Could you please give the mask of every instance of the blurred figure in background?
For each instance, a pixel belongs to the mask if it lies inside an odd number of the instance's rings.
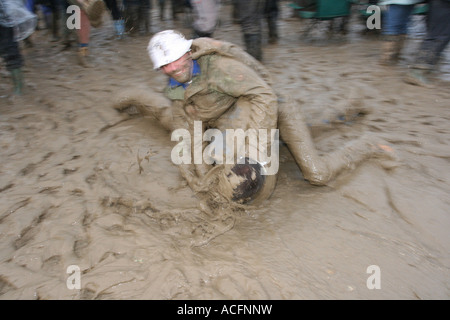
[[[265,0],[238,0],[238,9],[243,37],[244,42],[246,51],[256,59],[262,62],[262,38],[261,21],[262,15],[264,8]]]
[[[148,35],[151,31],[150,17],[151,1],[149,0],[124,0],[125,20],[125,26],[126,32],[133,36],[139,33],[144,35]]]
[[[264,12],[265,17],[268,24],[268,34],[269,40],[267,41],[271,44],[277,43],[278,39],[278,23],[279,11],[278,0],[266,0],[266,2]]]
[[[180,13],[184,12],[185,2],[187,0],[170,0],[171,4],[171,8],[172,18],[173,20],[177,20],[177,14]],[[158,0],[160,15],[160,20],[163,21],[165,20],[165,14],[164,16],[166,6],[166,2],[169,0]]]
[[[255,58],[260,61],[263,61],[262,42],[262,22],[264,16],[268,22],[269,36],[269,43],[276,43],[278,38],[278,30],[277,26],[278,14],[278,0],[237,0],[239,19],[241,25],[246,51]]]
[[[233,24],[239,24],[240,22],[240,20],[238,8],[238,4],[239,0],[232,0],[232,18]]]
[[[194,19],[193,20],[193,38],[204,37],[212,37],[215,30],[217,26],[219,20],[220,4],[220,0],[190,0],[189,3],[192,9]]]
[[[117,3],[117,0],[104,0],[107,7],[111,14],[117,39],[122,39],[124,35],[125,31],[125,21],[124,21],[122,13]]]
[[[22,1],[1,0],[0,3],[0,55],[5,63],[6,69],[10,72],[13,82],[13,93],[20,96],[23,92],[23,77],[22,68],[24,64],[24,60],[19,48],[19,41],[27,38],[34,32],[37,22],[37,17],[28,10]]]
[[[69,5],[77,5],[80,9],[80,28],[76,30],[78,39],[78,64],[83,67],[92,67],[92,64],[88,60],[91,27],[97,27],[101,26],[102,22],[102,17],[104,12],[106,8],[104,1],[100,0],[67,0]],[[66,47],[70,47],[70,42],[65,44]],[[68,31],[66,35],[68,38]],[[69,40],[66,38],[65,42]]]
[[[405,80],[408,83],[423,86],[429,86],[430,82],[428,78],[429,74],[437,65],[442,53],[447,46],[450,40],[450,0],[434,0],[429,2],[429,9],[427,19],[427,32],[425,38],[422,42],[419,50],[416,56],[414,63]]]
[[[387,9],[383,16],[382,34],[384,39],[381,49],[381,53],[380,64],[383,65],[389,66],[397,63],[407,37],[408,29],[408,24],[415,5],[424,1],[422,0],[385,0],[379,2],[379,5],[388,5]]]

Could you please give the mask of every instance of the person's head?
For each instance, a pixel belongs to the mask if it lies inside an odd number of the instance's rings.
[[[159,69],[172,78],[181,83],[185,83],[190,81],[192,77],[193,67],[193,63],[190,51],[192,40],[187,40],[182,33],[174,30],[165,30],[154,35],[151,39],[147,48],[151,60],[155,69]]]

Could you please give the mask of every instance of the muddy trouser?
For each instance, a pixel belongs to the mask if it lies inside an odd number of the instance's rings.
[[[427,17],[427,32],[425,38],[422,43],[414,64],[414,68],[432,69],[437,63],[442,53],[450,41],[450,1],[442,0],[437,0],[429,2],[429,11]]]
[[[0,25],[0,54],[5,63],[7,70],[11,71],[15,69],[21,68],[23,65],[23,58],[20,52],[18,43],[14,41],[14,35],[12,27],[5,27]]]
[[[278,29],[277,25],[278,17],[279,13],[278,0],[266,0],[265,8],[264,12],[268,25],[269,39],[273,40],[278,38]]]
[[[139,8],[139,13],[140,29],[142,26],[145,32],[150,32],[151,27],[150,23],[150,19],[151,1],[149,0],[141,0],[140,9]]]
[[[242,32],[243,34],[246,51],[255,58],[260,61],[262,60],[262,18],[264,10],[265,4],[265,0],[238,0],[238,7]]]
[[[314,185],[325,185],[345,169],[350,169],[357,164],[381,152],[377,147],[377,139],[369,135],[350,142],[335,151],[325,155],[319,155],[318,151],[314,145],[311,134],[302,114],[296,105],[287,100],[279,105],[279,110],[278,125],[280,132],[280,138],[287,146],[294,159],[302,172],[304,178]]]

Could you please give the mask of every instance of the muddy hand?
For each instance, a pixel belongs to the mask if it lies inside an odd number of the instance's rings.
[[[139,88],[131,88],[122,91],[118,93],[114,100],[113,107],[116,110],[121,113],[127,113],[128,115],[137,116],[135,115],[147,116],[151,115],[150,109],[152,105],[152,101],[157,100],[157,97],[152,92],[148,93],[148,90]]]
[[[130,97],[126,97],[121,98],[116,102],[113,104],[113,108],[117,110],[117,111],[121,113],[125,113],[131,116],[140,115],[142,115],[140,106],[139,102],[134,99]]]

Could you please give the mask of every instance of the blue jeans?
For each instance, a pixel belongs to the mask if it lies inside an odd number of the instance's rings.
[[[412,12],[414,8],[414,5],[389,5],[388,9],[383,16],[383,25],[382,34],[387,35],[394,35],[407,34],[408,29],[408,25],[410,18]]]

